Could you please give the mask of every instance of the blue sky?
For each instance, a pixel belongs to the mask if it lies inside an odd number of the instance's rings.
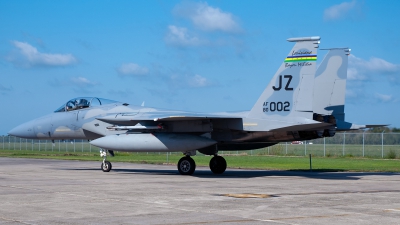
[[[250,110],[293,45],[285,40],[290,37],[311,36],[322,36],[320,48],[349,47],[353,50],[349,60],[348,79],[346,97],[346,120],[360,124],[390,124],[395,127],[400,127],[400,119],[396,116],[400,110],[400,59],[397,54],[400,50],[400,32],[396,24],[400,21],[400,1],[391,1],[384,4],[380,1],[306,1],[111,1],[0,1],[0,103],[2,107],[0,114],[0,134],[4,134],[19,124],[52,112],[68,100],[80,96],[95,96],[140,105],[144,100],[146,106],[202,112]]]

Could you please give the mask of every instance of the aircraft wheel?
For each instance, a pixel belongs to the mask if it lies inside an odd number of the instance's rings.
[[[211,170],[214,174],[221,174],[225,172],[227,165],[226,161],[223,157],[219,156],[214,156],[210,161],[209,166]]]
[[[112,166],[112,164],[108,161],[103,161],[105,162],[101,164],[101,168],[103,172],[109,172],[111,170]]]
[[[182,175],[191,175],[194,173],[196,166],[195,161],[189,156],[185,156],[180,159],[177,166],[178,168],[179,173]]]

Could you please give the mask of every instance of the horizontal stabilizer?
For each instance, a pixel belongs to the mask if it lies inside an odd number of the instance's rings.
[[[356,130],[365,129],[369,128],[382,127],[389,126],[388,124],[384,125],[359,125],[351,123],[344,121],[342,121],[338,120],[336,125],[337,127],[337,131],[341,131]]]
[[[388,124],[384,125],[365,125],[366,128],[370,128],[381,127],[385,127],[390,125],[391,124]]]

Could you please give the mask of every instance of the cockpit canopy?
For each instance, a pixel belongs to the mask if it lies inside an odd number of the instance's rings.
[[[56,110],[54,111],[57,112],[61,112],[77,110],[81,109],[86,108],[103,105],[114,103],[118,103],[115,101],[101,98],[93,97],[80,97],[69,100],[68,102],[64,104]]]

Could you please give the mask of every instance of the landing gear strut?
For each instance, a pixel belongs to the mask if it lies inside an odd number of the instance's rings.
[[[106,150],[102,149],[100,149],[100,157],[103,157],[103,161],[101,165],[101,168],[103,172],[109,172],[112,168],[112,164],[108,161],[106,160],[107,156],[107,154]]]
[[[183,157],[179,160],[177,167],[178,167],[178,170],[181,175],[191,175],[194,173],[196,166],[195,161],[188,155]]]
[[[216,155],[210,160],[209,166],[211,171],[215,174],[221,174],[225,172],[227,165],[226,161],[223,157]]]

